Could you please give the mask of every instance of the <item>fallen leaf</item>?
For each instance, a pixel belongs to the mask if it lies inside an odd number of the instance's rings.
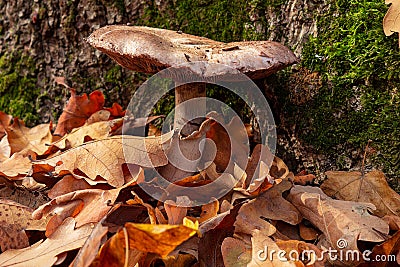
[[[250,193],[252,193],[256,195],[259,194],[263,183],[272,184],[273,180],[270,174],[270,167],[272,163],[274,156],[270,151],[267,146],[261,144],[257,144],[254,148],[252,154],[246,167],[247,178],[245,182],[244,189]]]
[[[46,226],[48,220],[36,220],[32,219],[32,215],[33,209],[10,200],[4,199],[0,199],[0,247],[3,252],[9,249],[23,248],[29,246],[28,238],[24,230],[44,230]]]
[[[70,133],[65,135],[57,141],[51,144],[52,145],[57,147],[60,149],[65,149],[69,144],[69,148],[76,147],[83,144],[85,142],[85,138],[90,137],[91,140],[97,140],[104,139],[108,136],[111,131],[112,126],[118,121],[102,121],[96,122],[91,124],[82,126],[78,128],[73,129]]]
[[[191,238],[185,241],[176,247],[169,255],[169,257],[176,257],[183,254],[189,254],[195,258],[197,263],[198,255],[198,245],[200,238],[201,237],[196,236],[192,236]],[[183,265],[186,266],[193,266],[193,264],[191,265]],[[179,267],[182,265],[178,265],[175,267]]]
[[[86,121],[85,125],[90,125],[94,123],[103,121],[107,121],[109,120],[111,115],[110,111],[106,110],[99,110],[91,115]]]
[[[36,220],[32,218],[32,214],[33,210],[31,208],[10,200],[4,199],[0,199],[0,209],[2,209],[0,216],[3,223],[17,224],[21,227],[26,230],[44,230],[46,226],[47,222],[46,220]]]
[[[217,216],[219,209],[219,201],[215,199],[213,202],[203,205],[202,205],[201,209],[202,211],[200,215],[200,218],[198,219],[199,223],[202,223],[208,220],[209,219],[213,218],[216,216]]]
[[[3,175],[9,178],[14,180],[23,178],[24,177],[28,174],[32,166],[32,163],[30,159],[18,153],[14,154],[8,159],[3,162],[0,163],[0,175]]]
[[[226,237],[222,243],[221,247],[221,251],[225,267],[232,267],[247,266],[248,263],[251,262],[251,246],[240,240],[232,237]]]
[[[277,229],[275,234],[271,236],[275,239],[288,240],[292,239],[293,240],[301,240],[301,238],[298,225],[295,225],[289,224],[283,221],[271,221],[271,224],[275,226],[276,230]]]
[[[75,222],[73,218],[67,218],[62,225],[58,228],[56,232],[45,240],[44,241],[40,241],[29,247],[21,249],[12,250],[8,250],[0,255],[0,266],[18,266],[22,267],[47,266],[51,266],[57,261],[57,257],[64,252],[80,248],[91,233],[92,229],[90,225],[86,225],[74,230]]]
[[[381,217],[392,214],[395,215],[400,216],[400,195],[396,193],[393,189],[391,189],[386,180],[384,173],[380,171],[375,170],[368,173],[363,177],[360,172],[344,172],[332,171],[326,172],[327,179],[321,184],[321,189],[329,196],[339,199],[350,201],[373,203],[376,208],[375,214]]]
[[[383,20],[383,27],[385,35],[388,36],[392,35],[395,32],[399,33],[399,38],[400,36],[400,5],[399,1],[393,0],[385,0],[385,4],[391,4]],[[399,40],[399,47],[400,45],[400,38]]]
[[[316,176],[312,174],[308,174],[304,173],[306,174],[298,174],[294,176],[294,181],[293,181],[295,184],[302,185],[312,184],[313,182],[316,178]]]
[[[49,220],[46,226],[45,236],[48,237],[54,233],[67,217],[74,217],[78,214],[80,213],[84,206],[84,201],[80,199],[75,199],[61,205],[58,205],[57,209],[56,209],[48,216],[47,216],[43,218],[48,218]]]
[[[240,209],[234,224],[235,228],[235,233],[247,234],[251,235],[251,234],[255,229],[259,230],[262,229],[264,233],[270,236],[276,232],[276,228],[271,224],[267,221],[262,218],[262,214],[263,210],[258,210],[258,207],[251,202],[243,204],[244,205]],[[264,205],[264,209],[265,207],[267,205]]]
[[[35,210],[32,215],[34,219],[39,219],[45,216],[51,215],[55,215],[62,218],[61,220],[54,221],[55,225],[64,219],[71,216],[75,217],[77,228],[88,223],[97,223],[104,217],[111,208],[119,194],[120,190],[125,187],[120,187],[120,188],[108,190],[96,189],[88,189],[71,192],[57,197]],[[55,228],[59,225],[51,226]]]
[[[391,215],[385,215],[385,216],[381,218],[389,225],[390,230],[392,230],[396,231],[400,230],[400,218],[399,216]]]
[[[270,168],[270,174],[275,180],[280,179],[285,179],[289,174],[289,170],[287,166],[284,162],[283,160],[276,156],[274,156],[272,164]]]
[[[83,179],[78,179],[73,176],[74,175],[67,174],[69,175],[66,175],[51,188],[48,193],[48,198],[49,196],[52,200],[53,199],[59,196],[72,192],[80,190],[88,189],[93,188]]]
[[[167,165],[163,166],[158,169],[158,173],[164,178],[170,182],[175,182],[187,177],[198,171],[199,166],[201,166],[205,154],[201,155],[199,148],[199,143],[201,139],[203,139],[206,133],[204,127],[200,127],[200,130],[196,132],[196,136],[192,136],[182,139],[176,132],[171,138],[170,145],[166,152],[167,157],[169,161]],[[204,149],[205,152],[207,149]],[[209,156],[205,156],[206,158]],[[201,124],[204,125],[205,123]]]
[[[101,92],[97,90],[92,92],[89,97],[85,94],[77,97],[75,89],[70,88],[71,96],[60,117],[56,128],[54,134],[63,136],[65,134],[71,131],[72,129],[77,128],[85,124],[86,120],[94,113],[102,109],[105,101],[104,96]]]
[[[10,184],[2,185],[2,176],[0,176],[0,198],[11,200],[31,208],[34,209],[48,202],[50,200],[43,192],[31,191],[23,187],[17,187],[12,184],[8,181],[6,181]]]
[[[10,125],[12,118],[12,116],[5,113],[1,111],[0,112],[0,139],[5,136],[6,132],[6,130]]]
[[[4,138],[0,138],[0,163],[8,159],[11,155],[11,148],[8,142],[8,138],[6,137],[2,137]]]
[[[125,255],[127,249],[134,254],[135,261],[130,261],[131,266],[134,266],[142,255],[147,252],[154,253],[159,255],[165,257],[171,252],[180,244],[197,233],[198,226],[185,218],[182,225],[162,225],[146,224],[126,223],[124,228],[119,230],[116,234],[107,241],[103,247],[102,247],[94,266],[123,266],[126,258]],[[125,248],[127,243],[130,248]]]
[[[252,248],[251,258],[251,262],[246,265],[249,267],[254,267],[259,266],[272,267],[276,266],[277,267],[291,267],[298,266],[296,267],[305,266],[300,262],[296,262],[290,261],[288,255],[282,253],[278,245],[266,234],[262,231],[258,230],[254,230],[252,234],[251,240]],[[276,253],[272,253],[273,250]]]
[[[163,257],[167,256],[171,252],[180,244],[194,235],[195,235],[198,229],[198,225],[187,219],[184,219],[182,225],[162,225],[129,223],[125,224],[129,237],[129,245],[130,249],[136,249],[145,252],[149,252],[158,254]]]
[[[108,231],[108,227],[102,225],[103,220],[101,220],[93,229],[90,235],[87,239],[70,266],[73,267],[88,267],[93,262],[96,257],[103,240],[106,235]]]
[[[301,238],[307,241],[315,240],[318,238],[319,234],[317,230],[310,226],[305,225],[304,221],[299,224],[299,230]]]
[[[368,254],[367,256],[369,260],[358,266],[363,267],[373,266],[375,267],[379,267],[400,266],[400,231],[397,231],[395,234],[383,243],[374,247],[371,254]]]
[[[56,173],[60,174],[63,171],[73,173],[78,170],[84,173],[90,180],[95,181],[98,176],[102,177],[111,185],[115,187],[119,187],[123,185],[125,181],[122,166],[123,163],[135,164],[145,168],[161,166],[167,164],[168,160],[163,151],[163,142],[167,142],[172,135],[172,132],[159,137],[150,137],[120,136],[115,136],[104,139],[88,142],[80,146],[73,148],[53,157],[47,159],[34,162],[34,165],[38,165],[48,171],[48,166],[54,167]]]
[[[155,209],[149,204],[145,203],[137,194],[132,191],[131,192],[135,198],[131,201],[127,201],[127,204],[131,205],[138,204],[139,204],[145,207],[147,210],[151,225],[152,224],[157,224],[157,220],[156,213]]]
[[[2,223],[0,227],[0,247],[2,252],[6,251],[10,249],[19,249],[24,248],[29,246],[29,240],[27,235],[24,229],[23,229],[17,225],[6,223]]]
[[[216,121],[211,122],[209,130],[206,133],[206,138],[211,139],[214,143],[216,147],[216,154],[213,162],[215,163],[218,171],[221,172],[225,171],[228,168],[228,172],[232,173],[228,167],[233,168],[233,162],[240,166],[243,170],[247,164],[247,160],[249,153],[249,142],[246,130],[241,121],[239,117],[235,116],[227,125],[222,125]],[[230,161],[233,161],[230,167],[229,165]],[[207,115],[210,116],[211,114]]]
[[[200,232],[202,233],[202,237],[199,241],[198,251],[198,255],[199,265],[203,266],[224,267],[223,256],[221,250],[222,243],[226,237],[232,237],[234,233],[234,224],[239,210],[242,205],[236,205],[234,208],[224,214],[220,214],[219,216],[214,219],[209,220],[201,225]]]
[[[130,266],[135,266],[139,262],[142,257],[144,257],[147,253],[140,251],[136,249],[130,249],[126,247],[126,243],[130,244],[129,243],[128,234],[125,228],[119,231],[114,235],[106,241],[106,242],[101,248],[98,254],[95,259],[90,266],[93,267],[107,267]]]
[[[384,241],[383,235],[389,234],[389,227],[383,220],[378,217],[372,215],[368,212],[375,209],[374,205],[367,203],[356,202],[337,200],[332,199],[323,193],[321,189],[315,187],[305,186],[293,186],[287,199],[295,205],[305,218],[311,222],[315,226],[324,233],[332,248],[338,248],[338,240],[345,240],[347,245],[344,249],[357,249],[357,241],[361,240],[373,242],[379,242]]]
[[[124,117],[126,113],[121,106],[117,103],[113,103],[112,107],[110,108],[106,108],[105,110],[109,112],[110,112],[110,119],[120,118]]]
[[[287,222],[293,225],[297,224],[301,221],[302,217],[299,211],[289,202],[282,197],[282,193],[289,190],[292,186],[290,182],[286,180],[274,186],[256,198],[242,205],[235,223],[235,232],[240,232],[250,234],[255,229],[263,229],[269,233],[268,235],[272,235],[277,230],[269,223],[264,219],[281,220]]]
[[[188,208],[186,207],[191,204],[190,203],[190,199],[186,196],[178,196],[176,202],[175,202],[171,200],[168,200],[164,202],[164,208],[167,214],[168,220],[168,224],[173,225],[183,224],[182,223],[187,213]]]
[[[52,127],[51,123],[49,124],[43,124],[30,128],[25,127],[24,122],[14,118],[14,122],[10,127],[6,128],[8,142],[11,148],[11,154],[22,151],[25,152],[30,150],[40,155],[41,155],[47,150],[48,146],[52,141],[51,127]]]

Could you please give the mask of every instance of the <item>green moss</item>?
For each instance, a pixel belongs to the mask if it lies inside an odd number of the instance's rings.
[[[349,148],[362,149],[370,138],[373,142],[373,146],[379,151],[374,160],[375,164],[382,167],[384,171],[393,176],[400,176],[400,113],[399,109],[400,97],[398,90],[400,86],[400,57],[397,37],[385,37],[382,28],[382,20],[388,8],[382,0],[373,0],[367,1],[361,0],[351,1],[337,0],[332,2],[331,8],[328,14],[318,17],[319,36],[315,38],[311,38],[304,48],[302,62],[303,66],[320,73],[324,82],[322,87],[314,99],[301,106],[294,106],[287,108],[287,112],[293,112],[297,114],[294,118],[301,129],[305,129],[301,137],[309,144],[313,146],[319,151],[325,153],[337,153],[341,149]]]
[[[263,10],[263,6],[265,1],[257,0],[248,1],[244,0],[231,1],[227,0],[214,1],[208,0],[177,0],[170,8],[167,12],[161,13],[154,4],[145,10],[145,14],[141,19],[139,23],[148,26],[157,27],[180,30],[186,33],[202,36],[216,40],[227,42],[233,41],[263,39],[263,34],[256,31],[251,25],[249,14]]]
[[[4,54],[0,56],[0,110],[22,119],[29,125],[36,121],[38,118],[36,103],[38,97],[40,93],[40,89],[35,86],[37,81],[36,74],[35,65],[32,59],[26,55],[15,51],[14,53]]]

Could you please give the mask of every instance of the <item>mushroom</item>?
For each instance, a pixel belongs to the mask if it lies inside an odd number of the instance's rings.
[[[131,70],[148,74],[154,74],[171,67],[179,69],[182,64],[190,62],[216,63],[226,65],[246,75],[251,79],[259,79],[264,78],[298,61],[295,55],[286,47],[279,43],[271,41],[251,41],[224,43],[201,37],[191,35],[176,31],[139,26],[130,26],[114,25],[101,28],[92,33],[87,40],[91,45],[108,55],[120,65]],[[179,130],[183,136],[188,136],[199,127],[194,124],[188,124],[188,118],[204,117],[205,105],[199,104],[195,110],[189,105],[179,105],[188,100],[206,96],[205,83],[191,83],[175,87],[175,101],[174,128]],[[208,76],[226,76],[225,69],[210,69]],[[188,173],[181,173],[181,178]]]

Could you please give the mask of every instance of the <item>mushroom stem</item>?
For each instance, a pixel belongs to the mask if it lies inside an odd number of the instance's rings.
[[[193,131],[198,130],[201,123],[204,119],[206,110],[206,103],[205,99],[206,95],[206,87],[205,83],[193,83],[189,84],[185,84],[175,87],[175,108],[174,129],[181,129],[181,133],[184,137],[190,135]],[[190,104],[183,102],[191,100]],[[196,118],[192,120],[191,118]]]

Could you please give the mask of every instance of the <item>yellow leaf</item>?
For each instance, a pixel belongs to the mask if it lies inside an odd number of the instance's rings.
[[[158,254],[164,257],[174,250],[176,247],[194,235],[195,235],[198,228],[198,222],[194,223],[187,219],[184,219],[184,225],[161,225],[145,224],[127,223],[125,226],[127,230],[129,238],[129,245],[130,249],[136,249],[143,252],[149,252]]]

